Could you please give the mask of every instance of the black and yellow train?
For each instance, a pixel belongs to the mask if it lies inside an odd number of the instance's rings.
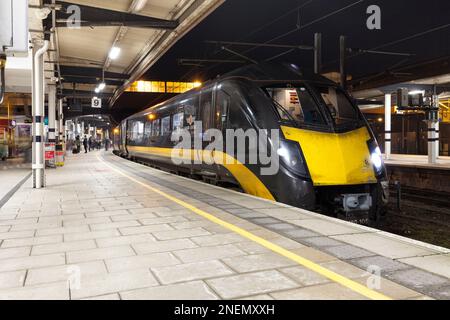
[[[147,162],[153,166],[184,175],[200,178],[220,184],[234,184],[249,194],[303,208],[345,217],[350,220],[381,221],[385,214],[388,197],[386,174],[380,150],[368,123],[351,97],[336,84],[321,76],[304,74],[294,65],[249,65],[207,83],[193,90],[125,119],[115,131],[114,139],[115,153],[131,159]],[[211,128],[220,129],[227,145],[227,129],[279,130],[281,139],[278,148],[280,163],[278,172],[273,175],[261,175],[261,168],[270,166],[260,162],[242,161],[237,149],[233,151],[225,150],[221,156],[236,160],[222,163],[189,163],[175,165],[173,161],[175,142],[171,140],[173,132],[182,129],[192,130],[193,120],[202,122],[202,132],[194,134],[201,135]],[[199,144],[192,142],[192,157],[203,157],[209,152],[204,142]],[[244,156],[247,161],[258,152],[258,143],[247,143]],[[266,140],[269,147],[272,143],[270,134]]]

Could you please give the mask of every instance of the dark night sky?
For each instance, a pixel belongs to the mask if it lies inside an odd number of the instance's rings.
[[[227,41],[265,42],[274,40],[270,43],[297,45],[313,45],[314,32],[321,32],[323,40],[323,57],[324,71],[338,71],[339,45],[339,35],[346,35],[349,47],[409,53],[416,54],[411,58],[365,54],[347,60],[348,72],[354,79],[381,72],[396,64],[405,65],[450,55],[450,0],[429,0],[425,1],[411,0],[233,0],[227,0],[224,4],[181,39],[148,71],[144,78],[150,80],[166,80],[204,81],[239,67],[239,64],[208,64],[203,67],[181,66],[177,63],[178,58],[223,59],[240,59],[218,49],[217,45],[204,43],[206,40]],[[141,110],[170,97],[159,94],[130,94],[124,93],[115,105],[115,110],[120,113],[119,118]],[[297,50],[274,61],[294,63],[305,69],[313,67],[313,52]],[[369,6],[374,4],[381,7],[382,30],[370,30],[365,26],[369,15],[365,12]],[[287,50],[285,49],[259,48],[248,51],[246,55],[255,60],[264,60]],[[244,52],[250,48],[232,46],[233,51]],[[409,40],[388,44],[409,37]],[[440,26],[439,30],[432,32],[426,32]],[[301,29],[295,31],[299,20]],[[278,37],[290,31],[288,36]],[[418,33],[426,33],[415,37]]]
[[[205,80],[238,66],[231,64],[220,65],[211,68],[211,64],[205,68],[178,66],[177,58],[224,58],[237,59],[228,53],[218,52],[215,45],[205,43],[206,40],[265,42],[295,29],[299,18],[301,29],[272,42],[284,44],[303,44],[312,45],[314,32],[323,33],[323,53],[324,67],[328,70],[338,70],[338,43],[340,34],[347,35],[349,47],[368,49],[381,46],[379,50],[413,53],[417,55],[404,63],[426,60],[435,57],[450,55],[450,0],[429,0],[425,1],[409,0],[360,1],[354,0],[228,0],[174,46],[145,76],[149,79],[174,80],[182,78],[189,80],[199,79]],[[355,77],[378,72],[401,61],[405,57],[398,57],[364,54],[349,61],[349,72]],[[296,63],[305,68],[312,68],[313,54],[307,51],[295,51],[276,60]],[[366,8],[373,4],[380,6],[382,15],[382,30],[369,30],[366,26],[367,15]],[[247,53],[249,57],[259,60],[267,58],[287,50],[260,48]],[[447,24],[443,29],[392,45],[385,44]],[[236,47],[232,49],[243,53],[248,47]],[[328,17],[326,15],[341,9],[343,10]],[[300,13],[295,8],[301,6]]]

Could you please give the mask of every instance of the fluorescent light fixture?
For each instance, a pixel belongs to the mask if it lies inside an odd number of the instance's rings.
[[[415,95],[420,94],[424,95],[425,94],[425,90],[412,90],[414,91],[410,91],[409,94],[410,95]]]
[[[121,50],[121,48],[117,47],[113,46],[115,47],[112,47],[109,53],[109,58],[112,60],[114,60],[118,58],[120,54]]]
[[[134,12],[138,12],[142,10],[146,5],[147,4],[147,0],[135,0],[134,2],[134,6],[133,10]]]

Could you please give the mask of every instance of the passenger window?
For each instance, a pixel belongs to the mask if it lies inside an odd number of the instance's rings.
[[[136,120],[132,120],[130,121],[131,129],[130,144],[134,145],[138,145],[142,144],[144,136],[144,122],[142,121]]]
[[[216,111],[215,118],[215,123],[217,128],[219,129],[223,129],[227,128],[228,114],[229,109],[231,101],[231,97],[225,91],[221,90],[220,89],[217,93]]]
[[[158,120],[154,120],[152,124],[152,136],[155,137],[159,136],[160,134],[160,119],[156,119]]]
[[[168,117],[164,117],[161,121],[161,135],[163,136],[169,133],[170,133],[170,116],[166,116]]]
[[[173,131],[176,131],[182,128],[183,126],[184,113],[182,112],[180,113],[176,113],[178,114],[173,115],[173,121],[172,123]]]
[[[144,133],[144,143],[147,144],[148,144],[152,135],[152,123],[151,121],[147,121],[145,124]]]
[[[183,118],[183,127],[187,129],[194,129],[194,123],[196,119],[196,112],[198,104],[198,97],[196,96],[192,98],[184,101],[183,101],[181,105],[184,111]]]

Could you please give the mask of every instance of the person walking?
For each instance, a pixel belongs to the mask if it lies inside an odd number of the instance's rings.
[[[81,144],[80,137],[81,136],[77,135],[75,141],[75,149],[73,149],[77,152],[75,152],[76,154],[80,153],[81,149]]]
[[[88,140],[87,136],[85,136],[83,142],[84,150],[85,148],[85,153],[88,153]]]

